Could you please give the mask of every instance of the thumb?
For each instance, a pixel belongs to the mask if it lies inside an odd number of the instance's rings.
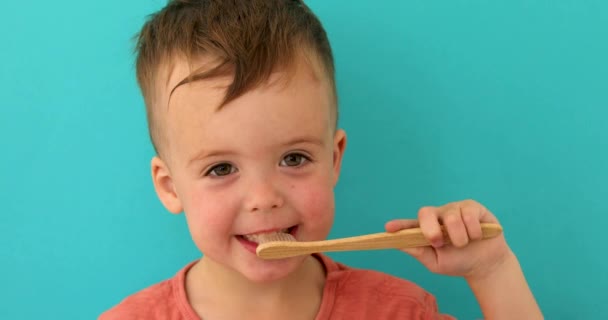
[[[430,246],[423,246],[421,247],[407,248],[403,248],[397,249],[411,256],[417,260],[427,268],[437,262],[437,256],[436,249]],[[398,219],[389,221],[385,224],[385,228],[387,232],[396,232],[400,230],[419,227],[419,223],[418,220],[412,219]]]
[[[417,260],[431,271],[432,266],[437,263],[437,253],[435,248],[428,246],[423,247],[407,248],[398,249],[401,251],[408,254]]]
[[[424,255],[424,252],[425,248],[423,247],[416,247],[414,248],[407,248],[399,249],[399,250],[408,254],[414,258],[418,260],[419,260],[420,257]]]

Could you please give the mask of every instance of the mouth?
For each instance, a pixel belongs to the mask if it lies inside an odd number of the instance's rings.
[[[295,225],[291,227],[273,231],[264,232],[260,232],[248,234],[238,235],[236,237],[245,241],[257,244],[267,242],[275,239],[282,234],[289,234],[295,238],[296,233],[298,225]]]
[[[291,235],[295,239],[297,234],[298,229],[298,225],[294,225],[294,226],[287,228],[271,231],[267,231],[248,234],[240,235],[236,235],[237,240],[249,251],[255,254],[258,244],[274,240],[278,238],[287,234]]]

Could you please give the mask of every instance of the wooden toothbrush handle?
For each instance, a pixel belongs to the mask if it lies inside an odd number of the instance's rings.
[[[264,243],[258,246],[257,255],[265,259],[277,259],[321,252],[347,251],[356,250],[369,250],[399,248],[410,248],[431,245],[424,236],[420,228],[411,228],[392,233],[385,232],[331,240],[304,242],[285,241]],[[497,224],[481,223],[482,239],[492,238],[502,233],[502,228]],[[442,230],[444,237],[444,243],[451,243],[444,227],[442,225]]]

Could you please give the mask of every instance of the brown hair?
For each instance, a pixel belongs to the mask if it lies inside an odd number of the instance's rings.
[[[156,102],[154,92],[157,85],[161,65],[166,65],[177,57],[184,57],[191,63],[193,58],[209,56],[219,60],[213,68],[204,71],[196,70],[176,86],[193,81],[228,75],[234,78],[228,87],[221,107],[268,80],[272,72],[278,69],[290,68],[302,51],[312,54],[321,66],[330,84],[335,104],[335,117],[337,122],[337,99],[336,94],[333,57],[327,36],[319,20],[301,0],[171,0],[162,10],[150,16],[137,37],[136,58],[137,79],[145,101],[150,135],[155,151],[159,154],[159,146],[162,135],[159,122],[154,115],[153,106]]]

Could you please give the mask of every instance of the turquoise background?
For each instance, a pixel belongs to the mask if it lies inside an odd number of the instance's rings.
[[[608,260],[605,253],[608,167],[608,2],[599,0],[401,1],[307,1],[324,23],[335,50],[342,125],[350,136],[341,180],[337,188],[337,219],[331,237],[381,231],[386,219],[415,216],[419,207],[472,198],[484,203],[502,220],[509,243],[518,256],[547,319],[596,319],[608,317],[606,299]],[[0,7],[0,196],[3,212],[0,216],[0,319],[91,319],[129,294],[168,277],[198,255],[188,235],[183,216],[168,215],[154,194],[149,173],[149,160],[153,154],[147,135],[143,104],[134,79],[131,37],[136,33],[147,15],[160,8],[165,1],[2,1]],[[435,294],[443,311],[467,320],[481,317],[474,298],[463,280],[431,274],[409,256],[395,251],[337,253],[334,257],[352,266],[375,269],[411,279]]]

